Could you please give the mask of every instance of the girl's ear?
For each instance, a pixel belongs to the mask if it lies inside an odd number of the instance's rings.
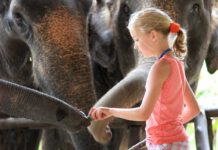
[[[158,35],[157,31],[153,30],[150,32],[151,41],[152,39],[153,42],[157,41],[158,37]]]

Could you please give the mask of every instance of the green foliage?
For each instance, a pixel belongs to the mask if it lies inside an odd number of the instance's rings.
[[[217,119],[213,120],[212,126],[213,124],[212,128],[213,126],[214,139],[213,140],[214,146],[213,144],[213,149],[216,150],[218,149],[218,144],[217,139],[218,141],[217,137],[218,139],[218,131],[217,133],[218,129],[217,131],[218,124],[218,120]]]
[[[201,103],[205,103],[205,102],[209,103],[211,102],[218,101],[218,71],[217,71],[213,74],[212,75],[207,72],[207,69],[205,63],[204,63],[199,79],[198,87],[196,92],[196,96],[198,100]]]
[[[190,150],[196,150],[195,136],[194,131],[195,131],[194,128],[194,123],[189,123],[188,125],[187,123],[186,130],[186,131],[189,137],[189,142]]]
[[[38,148],[38,150],[42,150],[41,141]]]

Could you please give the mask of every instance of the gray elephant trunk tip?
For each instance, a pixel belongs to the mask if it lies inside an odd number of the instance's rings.
[[[93,118],[92,117],[88,115],[87,117],[86,115],[86,117],[89,122],[93,121]]]
[[[83,111],[78,110],[82,115],[83,116],[88,120],[88,122],[94,121],[93,120],[93,119],[90,115],[86,115]]]

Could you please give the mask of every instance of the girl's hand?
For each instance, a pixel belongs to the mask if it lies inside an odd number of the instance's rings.
[[[99,120],[103,120],[112,116],[111,111],[110,113],[110,108],[106,107],[96,107],[98,108],[92,107],[94,108],[91,108],[89,112],[89,117],[90,115],[92,119],[96,121]]]

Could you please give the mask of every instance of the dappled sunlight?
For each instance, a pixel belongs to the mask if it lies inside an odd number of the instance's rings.
[[[217,71],[213,74],[208,73],[207,70],[205,62],[202,68],[199,80],[199,82],[196,94],[197,98],[197,99],[201,105],[202,104],[212,106],[214,106],[214,103],[218,104],[218,71]]]

